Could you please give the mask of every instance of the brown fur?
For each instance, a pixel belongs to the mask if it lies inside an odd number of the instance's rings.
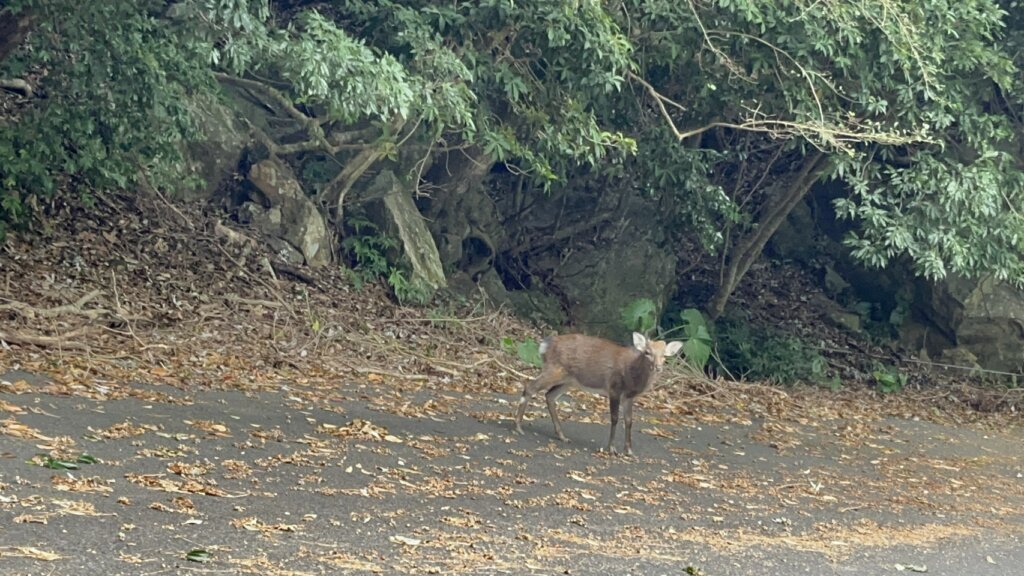
[[[650,388],[666,357],[675,354],[679,348],[679,343],[668,344],[662,341],[648,341],[642,335],[634,334],[634,347],[625,347],[603,339],[579,334],[569,334],[547,338],[541,346],[544,361],[540,376],[525,385],[515,419],[515,431],[522,434],[521,423],[529,399],[538,392],[544,391],[548,408],[557,436],[564,441],[568,441],[562,431],[555,404],[558,397],[573,387],[580,387],[608,396],[611,419],[611,426],[606,450],[614,453],[613,443],[621,404],[624,409],[625,431],[625,453],[631,454],[632,411],[634,399]]]

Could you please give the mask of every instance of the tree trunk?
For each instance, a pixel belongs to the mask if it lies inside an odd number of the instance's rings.
[[[730,251],[720,284],[716,292],[709,302],[708,313],[710,319],[715,320],[723,313],[728,300],[745,274],[761,254],[765,245],[796,205],[802,200],[821,174],[827,163],[827,159],[822,151],[818,151],[804,159],[804,165],[790,186],[766,202],[763,211],[763,217],[748,234],[738,239]]]
[[[326,203],[329,209],[333,208],[333,219],[336,230],[340,233],[342,231],[344,214],[343,215],[345,197],[360,177],[371,167],[388,153],[388,149],[382,145],[373,144],[364,149],[352,159],[346,163],[344,169],[327,184],[320,196]],[[392,119],[389,128],[389,134],[398,134],[405,125],[405,120],[397,115]]]

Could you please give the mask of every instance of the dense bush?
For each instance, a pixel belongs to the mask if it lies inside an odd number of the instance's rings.
[[[715,326],[715,335],[719,360],[730,374],[753,380],[767,380],[782,384],[792,384],[800,382],[822,384],[831,384],[828,374],[828,363],[817,349],[795,336],[786,333],[777,328],[752,325],[735,312],[719,319]]]

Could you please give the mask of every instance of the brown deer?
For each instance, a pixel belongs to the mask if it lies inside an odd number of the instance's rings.
[[[566,442],[556,410],[556,400],[564,393],[575,386],[608,396],[611,416],[611,426],[606,451],[614,453],[613,443],[619,416],[620,403],[624,406],[625,454],[632,455],[631,438],[633,404],[636,397],[648,390],[658,373],[663,369],[665,358],[675,355],[682,347],[682,342],[651,341],[641,334],[633,332],[633,347],[622,346],[604,339],[578,334],[560,335],[546,338],[540,345],[540,352],[543,358],[543,366],[539,376],[525,385],[515,417],[515,433],[522,434],[521,424],[529,399],[538,392],[544,391],[547,405],[558,438]]]

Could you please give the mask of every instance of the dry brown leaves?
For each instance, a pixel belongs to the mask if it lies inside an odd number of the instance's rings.
[[[191,427],[206,433],[207,437],[216,437],[227,438],[232,436],[227,426],[223,424],[211,421],[201,420],[193,420],[195,421],[186,420],[185,423]]]
[[[22,439],[51,441],[53,439],[44,435],[40,432],[26,425],[20,423],[14,418],[0,420],[0,433],[12,437]]]
[[[148,431],[154,431],[158,429],[155,425],[145,424],[137,424],[129,422],[122,422],[101,430],[95,430],[90,427],[89,430],[95,435],[100,438],[107,439],[116,439],[140,436],[144,434]]]
[[[86,492],[109,493],[113,492],[113,488],[110,485],[110,481],[98,477],[80,478],[75,478],[64,476],[52,476],[51,481],[54,488],[59,491],[78,492]]]
[[[402,439],[389,433],[385,427],[376,425],[366,420],[360,419],[355,419],[345,425],[340,427],[329,424],[322,424],[316,429],[319,432],[346,439],[358,440],[383,441],[395,443],[401,443]]]
[[[179,481],[170,479],[161,474],[149,474],[127,473],[124,477],[131,482],[153,490],[182,494],[198,494],[219,497],[237,497],[245,495],[232,495],[209,482],[205,482],[193,479],[186,479]]]
[[[234,527],[265,534],[269,534],[283,532],[297,532],[301,530],[301,526],[292,524],[285,524],[281,523],[275,524],[268,524],[254,517],[248,517],[246,518],[240,518],[231,520],[229,524]]]
[[[466,408],[471,401],[516,395],[536,369],[501,351],[498,337],[535,338],[544,334],[503,313],[481,313],[475,304],[442,303],[430,311],[394,306],[377,286],[355,291],[337,268],[313,271],[315,286],[268,277],[253,258],[244,258],[204,231],[211,222],[194,206],[179,207],[198,225],[197,231],[158,217],[162,208],[137,197],[111,199],[111,206],[87,213],[65,206],[52,223],[62,242],[9,241],[0,251],[0,302],[20,301],[38,309],[60,307],[98,289],[94,305],[117,311],[122,322],[96,320],[85,350],[23,346],[0,347],[0,365],[44,376],[44,382],[0,382],[4,393],[67,395],[102,400],[132,397],[148,402],[191,404],[191,390],[283,391],[288,404],[341,411],[339,400],[359,399],[380,413],[439,420],[461,413],[486,422],[506,421],[512,407],[499,398],[490,409]],[[977,497],[981,486],[1020,497],[1019,480],[972,473],[981,463],[920,457],[897,459],[878,439],[886,435],[883,418],[894,416],[1001,427],[1020,418],[1015,414],[978,415],[952,389],[910,390],[886,397],[853,382],[839,392],[811,387],[786,388],[696,378],[670,367],[661,386],[640,401],[645,434],[667,440],[683,433],[671,429],[706,424],[752,427],[749,439],[783,450],[805,449],[815,433],[845,447],[877,450],[872,477],[854,484],[834,471],[813,469],[777,481],[751,477],[683,451],[652,481],[640,487],[597,466],[565,472],[574,485],[543,496],[544,481],[521,473],[521,463],[564,450],[557,442],[536,451],[509,447],[508,460],[478,465],[471,481],[427,469],[376,468],[349,461],[344,470],[360,481],[342,488],[318,484],[315,473],[302,478],[311,493],[369,498],[367,509],[397,494],[454,500],[485,495],[515,509],[550,507],[570,511],[569,527],[577,530],[594,521],[591,511],[609,512],[626,525],[619,532],[599,539],[561,528],[522,532],[517,542],[531,546],[530,558],[567,558],[580,553],[675,560],[673,543],[697,540],[725,552],[744,546],[785,546],[840,557],[857,546],[939,541],[960,535],[954,528],[932,525],[900,528],[858,519],[839,525],[822,523],[806,534],[767,534],[734,530],[657,531],[640,527],[643,507],[656,507],[694,489],[722,496],[717,514],[726,514],[732,497],[747,498],[757,506],[839,507],[849,513],[880,503],[896,509],[907,506],[944,512],[969,509],[996,519],[1012,513],[999,503]],[[404,436],[370,420],[349,418],[339,425],[319,423],[311,435],[287,439],[281,429],[234,429],[219,421],[188,420],[189,433],[172,433],[130,420],[88,432],[97,439],[116,440],[152,434],[182,442],[178,447],[138,447],[137,456],[164,459],[166,474],[125,473],[128,482],[171,495],[150,508],[193,517],[198,514],[193,496],[234,497],[211,480],[214,464],[190,461],[193,442],[237,436],[247,447],[288,441],[303,448],[291,453],[265,455],[249,463],[225,458],[219,465],[228,478],[245,479],[279,466],[318,466],[335,455],[410,447],[427,460],[466,453],[475,443],[492,441],[492,436]],[[453,506],[438,515],[440,528],[392,534],[390,540],[401,547],[398,559],[320,549],[311,554],[336,569],[376,573],[522,570],[526,564],[496,559],[487,548],[486,519]],[[845,335],[819,328],[810,308],[783,302],[792,286],[772,283],[760,292],[767,304],[754,306],[751,294],[741,291],[737,301],[776,323],[783,310],[797,311],[781,321],[838,349],[846,346]],[[17,420],[33,405],[0,402],[0,434],[34,442],[56,455],[74,447],[73,439],[51,438]],[[0,502],[28,508],[18,522],[45,522],[53,514],[97,514],[80,503],[54,500],[52,509],[35,502]],[[0,312],[0,323],[22,332],[57,334],[74,326],[7,311]],[[604,400],[580,394],[569,403],[573,422],[606,422]],[[110,481],[64,475],[51,479],[58,491],[109,494]],[[303,526],[244,517],[231,521],[231,527],[268,536],[300,531]],[[264,559],[230,560],[241,573],[285,574]],[[43,550],[0,548],[0,556],[37,554],[46,560]],[[601,489],[611,487],[616,495],[614,503],[601,502]],[[947,500],[921,500],[923,490]]]
[[[59,205],[50,225],[61,234],[62,242],[36,242],[31,237],[9,240],[0,253],[0,268],[10,272],[0,280],[0,300],[17,301],[37,308],[56,308],[74,300],[74,295],[100,293],[91,304],[122,312],[126,321],[87,340],[88,352],[15,346],[0,350],[0,365],[12,366],[50,378],[38,391],[103,399],[131,396],[154,402],[191,403],[190,397],[130,385],[139,381],[189,390],[197,386],[252,391],[291,388],[296,398],[329,408],[338,390],[368,385],[384,391],[372,401],[375,409],[410,417],[436,417],[457,411],[461,398],[436,396],[422,403],[409,402],[408,394],[422,386],[464,394],[514,394],[535,370],[501,351],[496,337],[529,338],[543,335],[504,313],[481,314],[475,302],[428,312],[395,306],[374,287],[354,292],[338,269],[313,270],[316,286],[268,278],[253,257],[241,261],[220,239],[184,225],[161,203],[142,195],[114,196],[89,211],[73,205]],[[979,417],[950,389],[947,394],[912,390],[884,398],[852,383],[842,392],[798,387],[790,395],[774,387],[700,380],[678,372],[641,403],[655,424],[676,425],[721,422],[749,423],[752,416],[808,424],[848,419],[909,415],[938,421],[983,422],[999,427],[1020,415]],[[797,274],[780,283],[767,269],[756,268],[735,298],[746,309],[798,330],[819,329],[814,339],[843,347],[845,336],[816,320],[812,306],[780,305],[797,283],[797,293],[814,293],[814,286]],[[605,416],[599,401],[580,396],[575,420],[600,422]],[[213,229],[212,220],[196,206],[177,207],[202,229]],[[32,318],[8,311],[6,318],[19,330],[33,331]],[[34,388],[24,381],[2,384],[5,390],[23,394]],[[474,414],[485,421],[504,417],[500,410]],[[213,423],[202,431],[214,435],[231,433]],[[665,430],[655,426],[644,431],[667,438]],[[792,318],[778,316],[784,310],[792,311]]]
[[[0,400],[0,411],[7,412],[15,414],[24,414],[25,410],[19,405],[8,402],[4,400]]]

